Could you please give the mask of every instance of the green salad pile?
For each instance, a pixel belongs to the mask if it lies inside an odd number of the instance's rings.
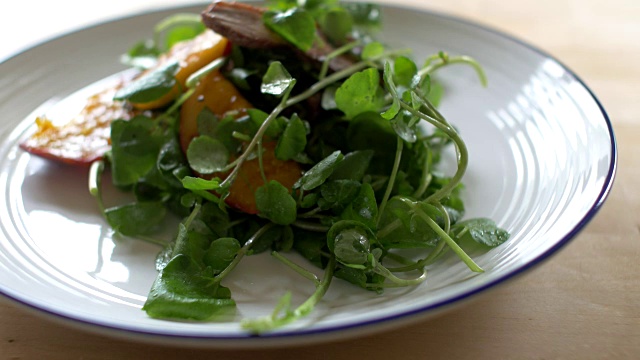
[[[290,44],[290,48],[254,49],[232,43],[223,56],[193,74],[171,104],[159,110],[139,114],[131,120],[115,120],[111,127],[112,150],[91,168],[90,189],[114,232],[158,243],[164,247],[157,259],[158,276],[142,309],[153,318],[210,321],[235,310],[232,289],[224,286],[226,278],[245,257],[266,253],[307,279],[313,292],[303,304],[292,304],[290,294],[285,294],[271,315],[241,321],[247,331],[259,334],[286,325],[310,313],[336,278],[368,291],[383,293],[386,288],[415,286],[427,279],[427,268],[445,256],[456,256],[474,272],[484,271],[465,253],[465,244],[477,244],[488,249],[506,241],[510,235],[487,218],[465,219],[463,176],[469,160],[466,144],[454,127],[437,108],[445,90],[432,76],[441,68],[462,63],[475,69],[482,84],[487,83],[483,71],[473,58],[438,52],[417,64],[406,49],[394,49],[374,40],[381,27],[382,11],[377,5],[328,1],[272,0],[261,14],[264,27]],[[198,116],[198,133],[185,152],[180,145],[180,111],[200,81],[218,70],[254,107],[220,116],[205,108]],[[124,58],[129,65],[146,67],[176,43],[188,40],[207,30],[198,15],[180,14],[159,23],[153,40],[139,43]],[[153,101],[175,87],[175,63],[149,72],[117,92],[118,101]],[[254,187],[255,213],[241,211],[227,201],[248,162],[257,163],[258,175],[249,179]],[[110,166],[112,183],[135,194],[134,203],[104,208],[100,180],[105,166]],[[291,187],[267,176],[273,161],[296,165],[300,170]],[[298,55],[311,49],[320,32],[333,49],[322,61],[304,60]],[[182,218],[172,243],[155,240],[152,235],[173,215]],[[454,150],[457,169],[451,177],[437,171],[446,148]],[[347,65],[334,70],[330,65],[337,56],[348,60]],[[299,253],[307,261],[294,263],[289,253]],[[312,267],[324,269],[323,277],[315,276]],[[268,151],[276,160],[265,161]]]

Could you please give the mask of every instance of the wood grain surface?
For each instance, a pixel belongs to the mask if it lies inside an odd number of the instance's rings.
[[[409,4],[467,18],[506,32],[545,50],[573,70],[588,84],[604,105],[613,123],[619,147],[618,171],[614,187],[607,201],[593,221],[561,252],[532,271],[462,307],[430,320],[392,331],[345,341],[309,346],[263,350],[199,350],[149,345],[100,336],[73,329],[25,311],[8,302],[0,302],[0,359],[325,359],[640,359],[640,31],[640,2],[636,0],[448,0],[406,0],[394,2]]]

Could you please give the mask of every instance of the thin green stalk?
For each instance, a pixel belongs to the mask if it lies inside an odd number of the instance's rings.
[[[305,230],[316,232],[320,232],[325,233],[329,231],[330,227],[323,225],[319,224],[297,220],[291,224],[292,226]]]
[[[194,207],[194,208],[184,223],[185,228],[189,228],[191,224],[198,214],[201,208],[201,203],[197,202],[196,203]]]
[[[274,251],[270,254],[281,262],[292,269],[297,273],[307,279],[312,280],[317,287],[320,283],[319,278],[314,274],[288,259],[276,251]]]
[[[330,63],[333,59],[339,56],[344,54],[358,46],[361,45],[361,41],[353,41],[339,48],[328,54],[323,62],[319,75],[319,79],[324,79],[327,75]]]
[[[194,88],[202,78],[213,71],[221,68],[227,61],[228,57],[219,57],[200,69],[196,71],[187,78],[185,84],[187,88]]]
[[[384,277],[392,282],[391,284],[378,284],[378,286],[387,287],[399,287],[414,286],[426,281],[427,271],[423,269],[421,274],[418,278],[410,279],[404,279],[396,277],[390,270],[378,263],[377,263],[373,270],[376,273]]]
[[[430,74],[443,67],[454,64],[465,64],[471,66],[476,72],[481,82],[482,86],[487,87],[488,81],[486,75],[483,69],[479,63],[474,59],[468,56],[457,56],[455,57],[447,57],[443,60],[440,56],[441,61],[437,63],[431,63],[426,66],[418,71],[418,76],[420,76],[420,80],[424,79],[424,77]]]
[[[428,154],[425,156],[425,160],[422,168],[422,172],[418,188],[416,190],[413,195],[414,198],[418,199],[422,198],[428,187],[432,179],[431,171],[432,152],[429,148],[429,146],[424,143],[423,144]]]
[[[424,267],[429,265],[433,263],[433,262],[442,251],[447,243],[441,238],[438,242],[435,248],[431,251],[427,257],[414,263],[399,267],[387,268],[393,272],[404,272],[411,271],[424,268]],[[394,255],[392,254],[388,254],[387,256]],[[396,260],[395,258],[392,259]]]
[[[287,106],[281,102],[269,115],[266,120],[262,123],[260,127],[251,141],[247,146],[244,152],[236,159],[235,164],[236,164],[231,173],[221,184],[222,188],[228,187],[232,184],[240,169],[242,165],[247,159],[266,131],[271,123]]]
[[[466,145],[457,132],[453,128],[442,122],[420,111],[416,110],[408,104],[401,102],[402,108],[430,123],[437,127],[447,134],[453,141],[456,147],[458,155],[457,157],[458,162],[456,172],[449,182],[433,194],[427,198],[427,202],[431,203],[435,203],[450,195],[451,192],[460,182],[465,173],[468,166],[468,151]]]
[[[379,224],[381,218],[385,208],[394,186],[396,177],[399,169],[403,148],[404,141],[399,137],[397,137],[397,146],[394,164],[388,183],[387,187],[380,205],[378,215],[377,224]]]
[[[234,138],[243,141],[247,142],[251,141],[251,137],[247,135],[237,131],[233,131],[231,135]]]
[[[484,270],[475,263],[464,251],[437,223],[421,210],[417,207],[414,212],[427,223],[446,243],[456,254],[472,271],[477,272],[484,272]]]
[[[258,141],[257,148],[258,158],[260,173],[262,178],[265,185],[267,185],[268,181],[268,180],[265,173],[263,161],[263,155],[262,138]]]
[[[323,210],[319,207],[317,207],[305,213],[303,213],[298,215],[298,218],[310,218],[314,217],[317,213],[321,212]]]
[[[273,226],[276,224],[272,223],[268,223],[261,228],[252,235],[238,252],[235,257],[229,265],[212,280],[212,285],[217,284],[233,270],[237,266],[244,256],[248,253],[252,246],[254,242]]]
[[[395,220],[388,224],[383,228],[378,231],[376,235],[377,238],[383,238],[400,227],[401,225],[402,227],[402,221],[399,219],[395,219]]]
[[[445,226],[443,228],[446,233],[450,233],[451,220],[450,216],[448,212],[444,206],[439,202],[433,205],[442,213],[444,221]]]
[[[336,262],[335,256],[331,256],[323,277],[320,283],[316,285],[314,293],[302,304],[292,311],[287,309],[290,301],[290,294],[287,294],[283,300],[272,314],[263,318],[243,320],[240,325],[245,329],[255,333],[261,333],[275,329],[295,321],[309,314],[326,293],[332,281]]]

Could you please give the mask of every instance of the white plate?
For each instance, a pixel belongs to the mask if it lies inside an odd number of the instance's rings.
[[[92,83],[124,69],[116,60],[134,42],[149,36],[153,24],[176,10],[151,13],[102,24],[42,44],[0,64],[0,187],[5,188],[0,213],[0,293],[29,308],[77,326],[118,336],[153,341],[223,347],[254,347],[316,342],[368,333],[422,319],[479,294],[542,262],[572,239],[596,213],[610,190],[615,172],[616,147],[610,121],[595,97],[571,71],[543,52],[503,34],[456,18],[410,9],[385,7],[383,40],[397,47],[412,47],[418,60],[438,50],[473,56],[484,65],[490,82],[488,89],[481,88],[472,70],[462,67],[447,68],[439,74],[448,91],[440,109],[459,128],[468,145],[471,157],[466,182],[467,217],[489,216],[512,233],[511,241],[485,254],[473,254],[486,273],[473,274],[453,256],[430,268],[429,281],[415,288],[387,291],[382,297],[336,280],[324,299],[307,319],[262,337],[251,337],[240,329],[237,319],[268,314],[284,291],[293,290],[294,301],[300,301],[313,291],[312,285],[266,255],[246,258],[225,284],[231,288],[238,305],[238,317],[223,323],[172,322],[150,319],[140,308],[156,275],[153,264],[158,248],[137,240],[113,238],[86,189],[87,170],[53,164],[25,153],[16,146],[18,139],[33,130],[32,120],[59,100]],[[201,7],[178,10],[199,12]]]

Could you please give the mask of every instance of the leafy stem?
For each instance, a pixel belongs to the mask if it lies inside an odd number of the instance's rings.
[[[395,220],[391,222],[377,232],[377,237],[382,238],[383,238],[390,234],[395,230],[401,227],[403,222],[399,219],[395,219]]]
[[[448,196],[451,192],[460,182],[466,171],[468,164],[468,151],[466,145],[458,133],[447,123],[442,121],[445,119],[434,109],[429,109],[433,112],[440,118],[438,119],[435,118],[415,109],[405,102],[401,102],[402,108],[414,115],[432,124],[444,132],[452,139],[456,147],[458,155],[457,168],[456,172],[449,182],[440,189],[427,198],[427,202],[432,203],[436,203]]]
[[[282,299],[271,315],[255,319],[246,319],[241,322],[241,326],[245,329],[255,333],[262,333],[283,326],[299,319],[309,314],[326,293],[332,281],[336,262],[335,256],[331,256],[327,266],[322,280],[316,286],[314,293],[303,303],[294,310],[289,310],[291,293],[287,293]]]
[[[412,271],[417,269],[421,269],[429,265],[441,254],[443,249],[446,244],[445,240],[442,237],[438,242],[435,248],[431,251],[427,257],[414,263],[399,267],[389,268],[388,269],[393,272],[401,272]],[[388,256],[392,257],[396,254],[389,253]]]
[[[298,220],[294,222],[291,225],[301,229],[310,231],[315,232],[319,232],[326,233],[329,229],[329,227],[327,226],[315,223]]]
[[[230,264],[221,272],[214,278],[212,284],[217,284],[233,270],[239,263],[242,259],[249,251],[253,245],[254,242],[266,232],[276,224],[270,222],[262,227],[252,235],[238,252]]]
[[[418,207],[414,207],[414,213],[418,216],[430,226],[446,243],[456,254],[472,271],[477,272],[484,272],[484,270],[478,266],[450,236],[430,217],[426,214]]]
[[[400,164],[403,148],[404,141],[399,137],[397,137],[397,145],[394,163],[392,171],[382,200],[379,209],[377,223],[378,225],[381,218],[381,214],[383,213],[384,209],[393,189],[395,181],[398,171]]]
[[[423,142],[422,144],[426,150],[426,154],[424,162],[422,168],[422,173],[420,179],[419,185],[413,195],[414,198],[418,199],[422,198],[423,195],[426,191],[431,181],[432,177],[430,170],[431,170],[432,156],[432,152],[429,147]]]
[[[278,252],[274,251],[270,254],[281,262],[292,269],[299,274],[305,278],[310,280],[314,282],[317,287],[320,283],[320,281],[316,275],[298,265],[285,257]]]
[[[373,269],[374,272],[382,276],[391,281],[391,283],[383,284],[373,284],[368,287],[399,287],[414,286],[419,284],[425,281],[427,276],[427,271],[422,268],[422,273],[419,277],[412,279],[405,279],[399,278],[393,274],[390,270],[378,263],[376,265]]]
[[[488,81],[486,75],[483,69],[479,63],[474,59],[468,56],[462,56],[450,57],[443,53],[441,53],[428,60],[427,65],[423,68],[418,71],[418,75],[422,81],[427,75],[428,75],[443,67],[454,64],[465,64],[471,66],[476,72],[478,76],[483,87],[487,87]],[[434,60],[436,59],[441,60],[435,63],[431,60]]]
[[[354,41],[349,43],[348,43],[328,54],[323,62],[321,70],[319,74],[319,79],[324,79],[328,73],[329,65],[333,59],[352,50],[353,49],[362,44],[360,41]]]

